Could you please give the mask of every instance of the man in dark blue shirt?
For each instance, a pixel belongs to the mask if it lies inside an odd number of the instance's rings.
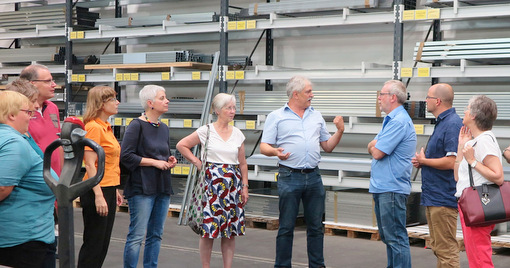
[[[412,160],[413,166],[422,168],[422,184],[421,205],[426,206],[426,213],[429,229],[431,247],[437,258],[437,267],[460,267],[459,260],[459,247],[456,239],[457,219],[458,212],[456,199],[454,195],[456,190],[456,184],[453,171],[458,143],[458,135],[463,122],[452,107],[454,95],[452,87],[447,84],[436,84],[429,88],[426,98],[428,112],[432,113],[437,120],[435,128],[426,148],[422,148]]]

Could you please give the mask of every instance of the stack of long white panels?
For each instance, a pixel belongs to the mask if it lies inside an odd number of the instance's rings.
[[[314,91],[314,97],[312,101],[312,106],[324,115],[335,116],[333,115],[352,116],[370,116],[372,117],[376,115],[377,93],[374,89],[374,91]],[[248,92],[245,94],[244,107],[242,114],[253,114],[257,115],[270,113],[272,111],[282,107],[289,100],[285,91],[267,91],[255,93]],[[237,96],[238,107],[241,107],[241,101],[239,96]]]
[[[478,5],[493,4],[497,4],[506,3],[510,2],[509,0],[460,0],[457,2],[461,3],[465,3],[471,5]],[[427,0],[424,4],[425,6],[436,7],[452,6],[454,2],[454,0]]]
[[[279,217],[279,201],[277,189],[260,188],[262,189],[256,189],[250,190],[250,198],[248,202],[245,207],[245,214],[249,215],[253,215],[271,217]],[[298,212],[298,216],[303,215],[303,205],[301,204]]]
[[[26,62],[30,62],[34,61],[43,62],[54,61],[54,55],[57,54],[59,49],[55,47],[37,47],[33,48],[8,49],[0,49],[0,62],[5,63]]]
[[[132,64],[151,63],[155,63],[178,62],[189,61],[189,55],[191,55],[191,51],[165,51],[161,52],[150,52],[134,53],[112,54],[106,54],[100,56],[100,64]]]
[[[159,15],[143,16],[133,16],[121,18],[110,18],[98,19],[96,22],[96,28],[100,25],[106,25],[118,27],[136,27],[151,26],[162,25],[164,21],[173,21],[180,24],[187,24],[196,23],[211,22],[215,20],[216,12],[206,12],[202,13],[178,14]]]
[[[462,40],[440,41],[425,42],[423,43],[417,42],[414,51],[414,60],[417,61],[427,62],[442,61],[452,61],[457,62],[461,59],[479,61],[484,61],[484,63],[497,63],[510,62],[510,38],[498,38],[496,39],[482,39]]]
[[[377,227],[373,206],[372,194],[368,193],[368,190],[364,189],[350,189],[352,190],[332,191],[327,191],[326,193],[325,220],[338,223],[363,225]]]
[[[193,99],[171,99],[169,104],[169,108],[167,114],[201,114],[203,105],[203,100]],[[118,108],[119,114],[140,114],[144,111],[141,105],[138,101],[137,103],[120,103]]]
[[[498,113],[497,120],[510,120],[510,92],[486,92],[482,91],[480,92],[455,92],[455,96],[453,104],[453,107],[455,107],[457,112],[461,118],[464,117],[464,111],[467,106],[469,101],[473,96],[483,94],[495,101],[497,105]]]

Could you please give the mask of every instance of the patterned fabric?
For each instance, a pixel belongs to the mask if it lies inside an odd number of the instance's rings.
[[[208,163],[205,178],[206,185],[205,192],[205,198],[203,209],[204,216],[202,228],[203,230],[202,237],[211,238],[238,236],[245,235],[245,224],[244,209],[241,203],[241,174],[238,165]]]

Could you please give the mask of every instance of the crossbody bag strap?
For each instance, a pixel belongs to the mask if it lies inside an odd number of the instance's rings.
[[[207,131],[206,140],[205,140],[202,152],[202,158],[201,156],[202,166],[202,171],[205,171],[207,157],[208,145],[210,134],[210,127],[208,123],[207,126]]]
[[[469,164],[468,162],[468,170],[470,182],[470,185],[473,189],[474,185],[474,181],[472,172],[472,168]]]

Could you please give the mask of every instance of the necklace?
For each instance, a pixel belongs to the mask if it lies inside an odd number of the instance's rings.
[[[159,121],[155,123],[150,121],[147,116],[145,112],[143,114],[147,122],[149,123],[154,127],[159,127],[160,125]]]

